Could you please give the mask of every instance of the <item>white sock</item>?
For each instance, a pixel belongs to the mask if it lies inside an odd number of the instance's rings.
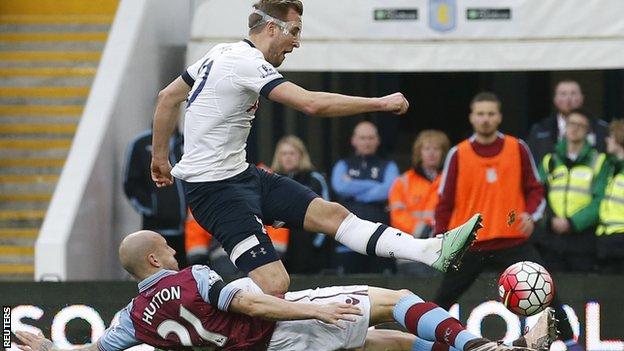
[[[379,225],[369,221],[362,220],[352,213],[350,213],[343,221],[339,227],[335,236],[335,240],[341,243],[356,252],[366,255],[367,253],[367,245],[369,240]]]
[[[335,238],[339,242],[353,250],[359,253],[374,256],[404,259],[421,262],[430,265],[437,260],[440,254],[442,238],[416,239],[412,236],[397,229],[380,224],[361,219],[353,214],[349,214],[341,224],[338,229]]]

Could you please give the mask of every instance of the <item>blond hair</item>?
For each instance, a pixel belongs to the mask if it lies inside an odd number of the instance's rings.
[[[306,147],[302,140],[296,136],[292,135],[288,135],[281,138],[277,143],[272,161],[271,168],[274,172],[282,174],[287,172],[283,168],[279,162],[279,153],[284,145],[290,145],[298,151],[300,155],[300,162],[297,168],[297,171],[309,171],[315,168],[313,165]]]
[[[253,9],[259,10],[273,17],[283,21],[287,21],[288,12],[292,9],[296,11],[301,17],[303,14],[303,3],[299,0],[261,0],[253,5]],[[249,14],[248,23],[248,28],[250,28],[250,33],[258,33],[264,28],[264,24],[261,25],[262,16],[256,13]]]
[[[614,119],[609,125],[609,132],[613,137],[616,143],[622,146],[624,146],[624,119]]]
[[[445,157],[450,148],[450,140],[444,132],[437,130],[422,130],[418,135],[413,144],[412,151],[412,165],[416,166],[420,165],[421,161],[421,152],[423,145],[427,142],[432,142],[438,146],[442,149],[442,161]]]

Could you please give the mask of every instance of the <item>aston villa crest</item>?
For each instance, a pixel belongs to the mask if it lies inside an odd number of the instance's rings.
[[[434,30],[442,32],[448,32],[456,28],[457,8],[456,0],[429,0],[429,26]]]

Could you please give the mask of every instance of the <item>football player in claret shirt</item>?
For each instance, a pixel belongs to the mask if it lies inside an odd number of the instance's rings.
[[[506,351],[547,350],[556,334],[554,317],[549,311],[543,314],[532,331],[514,342],[520,346],[507,346],[481,338],[469,332],[445,311],[434,304],[426,302],[407,290],[396,291],[366,286],[342,286],[287,293],[283,299],[263,294],[258,286],[248,277],[226,284],[217,273],[206,266],[196,265],[179,271],[174,256],[175,252],[158,233],[147,231],[140,231],[127,236],[122,242],[119,250],[120,260],[125,269],[139,280],[139,294],[121,311],[118,325],[110,327],[96,343],[77,349],[84,351],[120,351],[143,343],[165,350],[191,350],[195,348],[230,351],[237,350],[313,350],[318,351],[361,348],[368,350],[413,350]],[[28,332],[16,331],[16,335],[25,344],[18,347],[25,351],[58,351],[48,339]],[[415,335],[398,331],[368,330],[369,326],[394,320],[400,323]]]

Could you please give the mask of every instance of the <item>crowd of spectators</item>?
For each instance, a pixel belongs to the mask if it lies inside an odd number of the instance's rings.
[[[500,133],[498,128],[502,120],[502,103],[494,93],[480,92],[471,102],[469,120],[473,128],[473,135],[453,147],[446,133],[438,130],[422,130],[413,142],[410,167],[401,174],[396,162],[377,154],[381,142],[375,124],[364,120],[355,126],[351,139],[353,153],[335,163],[329,179],[313,165],[304,143],[295,136],[285,136],[276,144],[273,160],[268,170],[288,177],[307,186],[323,198],[337,201],[361,218],[391,225],[417,238],[435,235],[464,222],[475,212],[483,213],[485,226],[459,271],[446,273],[436,299],[441,306],[448,307],[469,287],[483,269],[502,267],[523,259],[541,262],[554,271],[623,273],[624,269],[624,127],[624,120],[614,120],[609,124],[583,110],[584,95],[578,82],[564,79],[556,85],[552,100],[556,111],[531,127],[526,143],[517,137]],[[207,262],[227,275],[237,272],[220,245],[195,222],[186,208],[183,192],[176,187],[156,188],[150,179],[149,166],[151,132],[147,131],[136,138],[129,147],[124,180],[124,190],[130,202],[143,219],[143,228],[159,231],[176,250],[181,265]],[[336,273],[340,274],[363,273],[403,274],[417,276],[430,276],[438,274],[429,267],[417,263],[360,255],[318,233],[309,233],[282,227],[284,223],[274,223],[265,227],[288,271],[295,274]],[[171,164],[181,157],[182,136],[177,132],[171,140]]]

